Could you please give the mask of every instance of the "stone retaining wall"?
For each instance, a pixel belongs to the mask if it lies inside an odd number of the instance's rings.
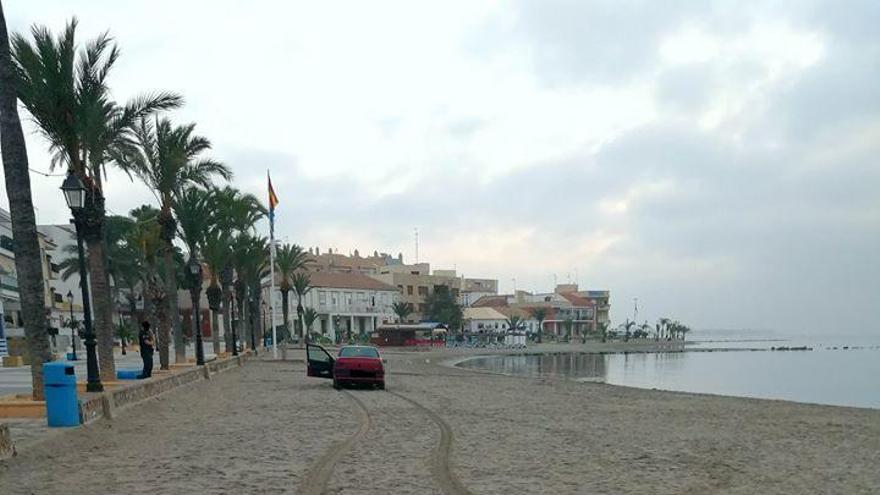
[[[81,424],[88,424],[102,417],[112,418],[117,411],[123,410],[147,399],[158,396],[175,388],[206,379],[210,379],[211,375],[242,366],[250,356],[249,352],[236,356],[212,361],[203,366],[196,366],[180,371],[165,375],[155,376],[149,380],[138,381],[120,388],[106,391],[102,393],[88,394],[79,401]]]

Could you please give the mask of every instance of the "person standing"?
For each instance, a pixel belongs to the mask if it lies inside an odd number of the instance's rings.
[[[152,374],[153,362],[153,357],[155,341],[148,321],[143,321],[141,330],[139,333],[139,342],[140,352],[143,362],[143,369],[142,374],[137,377],[140,379],[150,378]]]

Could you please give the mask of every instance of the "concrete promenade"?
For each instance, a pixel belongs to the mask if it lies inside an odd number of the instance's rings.
[[[29,394],[31,390],[30,366],[10,367],[0,367],[0,396],[12,394]],[[116,369],[142,369],[142,361],[139,353],[129,351],[126,355],[115,354]],[[73,362],[78,381],[83,381],[87,378],[85,349],[78,351],[78,360]],[[186,356],[191,357],[195,356],[193,347],[189,345]],[[154,370],[159,368],[158,352],[154,357]],[[212,357],[210,343],[206,347],[206,358]],[[174,363],[174,352],[172,346],[171,353],[171,362]]]

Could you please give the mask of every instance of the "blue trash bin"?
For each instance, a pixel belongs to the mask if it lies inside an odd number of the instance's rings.
[[[43,364],[44,386],[48,426],[53,427],[65,427],[78,426],[80,422],[76,386],[76,377],[73,364],[65,362],[56,361]]]

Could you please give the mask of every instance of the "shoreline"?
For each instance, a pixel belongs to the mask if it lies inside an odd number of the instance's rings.
[[[486,352],[473,355],[454,357],[441,361],[440,365],[459,370],[476,373],[490,374],[525,379],[560,380],[575,383],[591,383],[637,390],[658,391],[681,394],[689,394],[713,397],[765,401],[776,401],[794,404],[874,411],[880,411],[880,406],[871,406],[849,405],[807,401],[776,397],[766,397],[742,395],[633,385],[607,382],[605,377],[593,376],[574,376],[566,374],[555,374],[543,373],[529,374],[497,371],[481,367],[462,366],[469,361],[491,358],[503,358],[507,356],[539,356],[565,354],[613,355],[678,353],[691,352],[735,352],[739,351],[756,352],[812,352],[813,348],[775,349],[729,348],[697,348],[672,350],[661,348],[651,348],[625,349],[626,343],[611,349],[595,350],[561,350],[557,349],[547,350],[522,349],[514,350],[500,350],[496,352]]]

